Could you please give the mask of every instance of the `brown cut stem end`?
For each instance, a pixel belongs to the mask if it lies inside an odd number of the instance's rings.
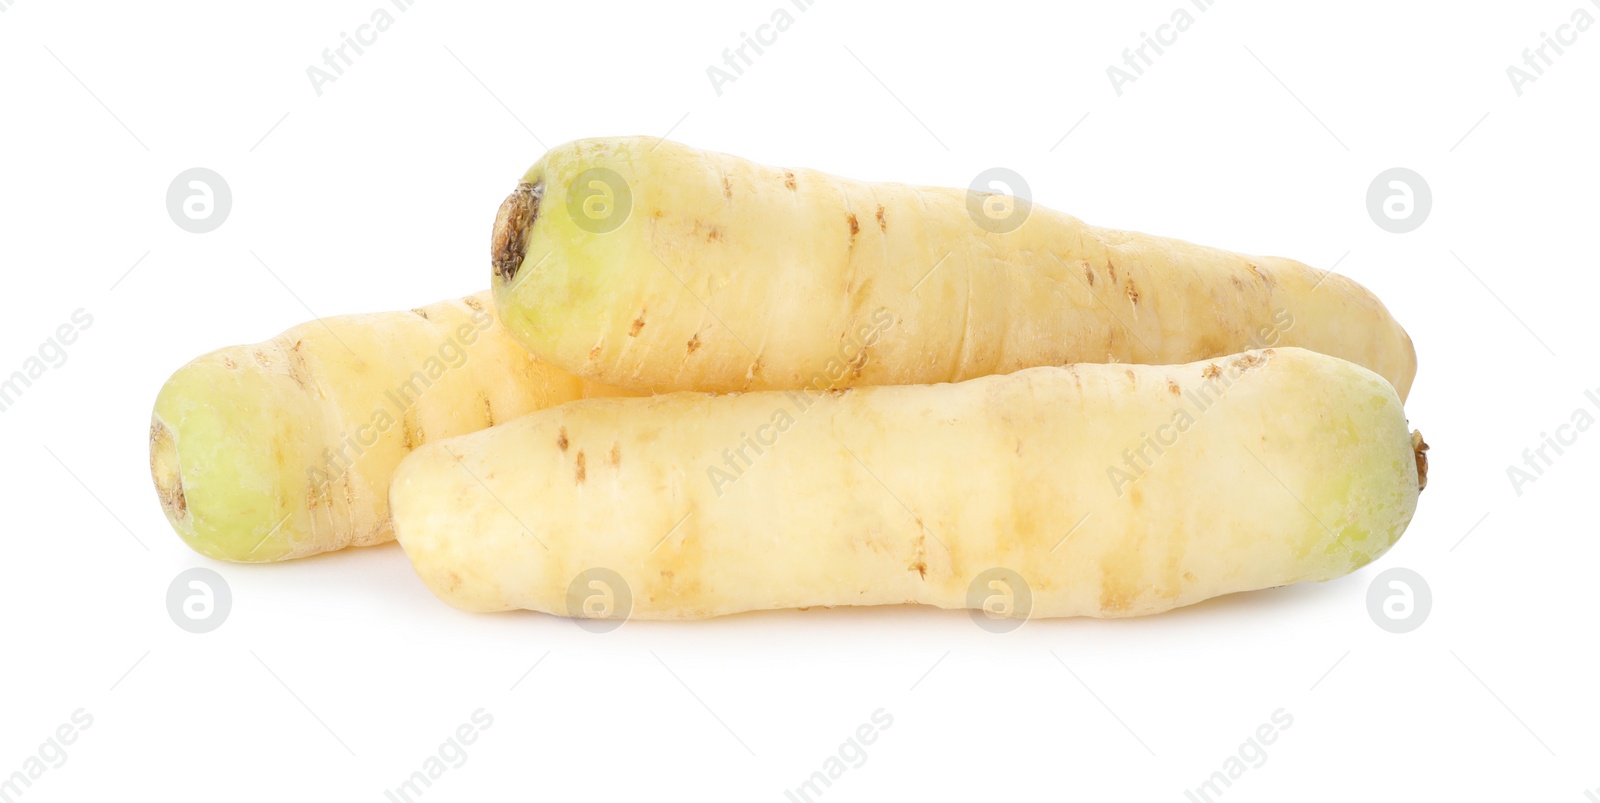
[[[1416,464],[1419,492],[1427,487],[1428,461],[1426,453],[1429,449],[1429,445],[1424,440],[1420,430],[1415,430],[1412,434],[1411,438]]]
[[[152,476],[162,507],[172,521],[182,521],[187,513],[187,506],[177,448],[172,432],[162,421],[154,420],[150,429],[150,465]]]
[[[537,219],[544,188],[542,182],[536,183],[524,181],[503,201],[497,213],[491,243],[491,259],[493,274],[499,281],[508,284],[515,278],[524,260],[532,227]]]

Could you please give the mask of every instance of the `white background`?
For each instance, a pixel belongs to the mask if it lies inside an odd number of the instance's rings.
[[[424,800],[683,799],[782,800],[881,707],[894,722],[822,800],[964,799],[1022,792],[1057,800],[1182,800],[1281,707],[1294,722],[1224,797],[1227,801],[1456,799],[1581,801],[1600,785],[1594,567],[1600,559],[1594,512],[1600,433],[1587,433],[1519,496],[1505,470],[1581,407],[1600,382],[1594,330],[1598,27],[1585,33],[1518,97],[1505,70],[1589,0],[1483,4],[1220,0],[1118,97],[1105,71],[1187,0],[1036,4],[854,3],[820,0],[718,96],[705,71],[780,6],[780,0],[694,4],[462,3],[419,0],[319,97],[305,71],[387,0],[261,3],[0,1],[0,262],[6,279],[0,373],[15,371],[78,307],[94,317],[67,355],[0,416],[0,479],[8,512],[0,561],[0,775],[16,771],[80,707],[94,722],[19,800],[382,800],[481,707],[494,722]],[[1036,201],[1099,223],[1332,266],[1376,291],[1415,339],[1421,366],[1407,412],[1433,445],[1433,473],[1410,531],[1380,562],[1340,581],[1243,595],[1140,621],[1035,621],[1006,636],[983,632],[963,614],[925,609],[781,612],[694,623],[633,623],[601,636],[541,614],[465,615],[433,600],[394,544],[281,565],[235,566],[201,559],[169,532],[147,475],[149,405],[169,373],[204,350],[266,338],[314,315],[407,308],[486,287],[488,233],[498,201],[545,148],[578,137],[668,133],[686,144],[861,178],[959,186],[995,164],[1026,175]],[[234,591],[232,616],[214,633],[192,636],[169,620],[164,595],[177,572],[200,565],[218,570]],[[212,234],[188,234],[169,220],[164,195],[174,175],[197,165],[217,170],[233,188],[232,216]],[[1370,220],[1364,196],[1375,174],[1396,165],[1417,170],[1433,188],[1432,215],[1411,234],[1388,234]],[[1391,635],[1369,619],[1364,595],[1377,571],[1400,565],[1422,573],[1435,604],[1420,630]]]

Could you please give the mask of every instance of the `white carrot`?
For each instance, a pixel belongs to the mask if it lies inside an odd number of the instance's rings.
[[[1349,360],[1385,376],[1405,398],[1417,366],[1410,339],[1377,298],[1355,282],[1289,259],[1247,256],[1166,238],[1100,228],[1036,205],[960,190],[853,181],[810,170],[775,168],[650,137],[581,140],[552,149],[528,170],[497,216],[492,248],[493,288],[502,318],[520,341],[546,361],[600,383],[651,391],[784,389],[956,381],[1029,367],[1082,362],[1177,364],[1268,346],[1301,346]]]
[[[1426,474],[1420,437],[1414,440],[1390,383],[1363,367],[1292,347],[1250,352],[1226,359],[1172,366],[1080,365],[1038,368],[956,384],[733,394],[678,393],[650,398],[586,400],[539,412],[490,430],[427,445],[403,460],[390,491],[397,536],[428,588],[453,606],[475,611],[529,609],[567,615],[696,618],[771,608],[916,603],[956,608],[979,605],[968,592],[1009,571],[1022,580],[1035,616],[1127,616],[1152,613],[1233,592],[1339,577],[1378,557],[1399,538],[1410,519]],[[610,593],[632,598],[628,608],[570,606],[569,590],[585,594],[597,571],[621,581]]]

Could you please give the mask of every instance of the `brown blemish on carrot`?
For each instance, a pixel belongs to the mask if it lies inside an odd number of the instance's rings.
[[[724,237],[722,230],[717,226],[710,226],[706,236],[707,242],[722,241]]]
[[[1130,369],[1125,369],[1125,373],[1132,385],[1137,386],[1138,381],[1137,377],[1134,371]]]
[[[1169,379],[1167,383],[1167,388],[1170,394],[1176,396],[1180,395],[1181,391],[1180,386],[1175,382]]]
[[[731,179],[725,176],[722,179],[723,192],[726,199],[731,200],[732,198],[732,192]]]
[[[1426,454],[1430,447],[1425,441],[1419,429],[1412,432],[1411,440],[1417,471],[1419,492],[1426,489],[1429,464]]]
[[[426,320],[430,319],[427,314],[423,309],[419,308],[414,308],[409,311]]]
[[[608,453],[608,461],[612,467],[616,467],[620,466],[620,444],[614,441]]]
[[[463,302],[467,307],[475,312],[483,312],[483,305],[475,297],[469,296],[463,299]]]
[[[225,368],[232,369],[237,369],[237,363],[230,357],[224,356],[221,360]]]
[[[797,185],[796,183],[795,174],[791,171],[785,171],[785,181],[784,183],[786,188],[792,191],[796,190]]]
[[[1202,373],[1202,377],[1206,379],[1215,379],[1221,375],[1221,369],[1215,364],[1210,364]]]
[[[1102,578],[1099,602],[1102,613],[1115,614],[1127,612],[1145,591],[1147,587],[1143,580],[1146,575],[1145,563],[1148,534],[1141,532],[1119,540],[1117,546],[1101,556],[1099,569]],[[1142,496],[1137,495],[1139,486],[1133,486],[1129,503],[1136,508],[1142,505]]]
[[[642,309],[639,315],[633,320],[628,333],[628,337],[637,337],[639,333],[645,325],[645,314]]]
[[[602,345],[600,343],[596,343],[590,351],[588,357],[590,361],[594,361],[598,359],[602,349]]]
[[[267,355],[262,350],[258,350],[252,353],[255,360],[261,367],[271,367],[271,362]]]
[[[1117,283],[1117,277],[1116,268],[1109,258],[1107,260],[1107,268],[1108,274],[1113,284]]]
[[[584,483],[586,479],[586,458],[582,448],[577,452],[576,461],[575,477],[578,484]]]
[[[569,441],[565,427],[561,427],[558,434],[557,444],[559,449],[564,452],[569,448]]]
[[[852,212],[847,215],[847,220],[850,232],[850,243],[852,248],[860,229],[858,221],[856,217]]]
[[[1100,603],[1102,613],[1111,614],[1126,612],[1131,605],[1137,592],[1120,585],[1115,585],[1109,581],[1103,584]]]
[[[867,348],[865,345],[851,361],[848,366],[851,372],[852,378],[859,378],[869,359]]]
[[[887,228],[887,224],[885,216],[885,209],[882,205],[878,205],[876,211],[876,218],[881,232],[886,232]]]
[[[1266,361],[1264,355],[1271,352],[1264,352],[1260,354],[1252,353],[1244,353],[1237,356],[1231,362],[1232,366],[1242,373],[1250,369],[1262,364]]]
[[[701,343],[698,333],[695,333],[686,344],[686,354],[692,354],[700,347]]]
[[[1083,269],[1086,282],[1092,289],[1095,283],[1095,275],[1090,266],[1086,263],[1083,263]]]
[[[1126,294],[1131,304],[1136,306],[1139,302],[1140,294],[1136,286],[1131,277],[1127,280],[1126,289]]]
[[[305,364],[305,359],[300,350],[304,340],[297,340],[290,348],[290,355],[289,376],[302,388],[308,387],[307,380],[310,375],[309,367]]]
[[[1235,275],[1230,275],[1230,281],[1237,290],[1242,292],[1244,288],[1243,284],[1239,278]]]
[[[403,435],[402,445],[409,451],[421,446],[425,443],[425,434],[421,425],[416,419],[415,409],[408,411],[402,415]]]
[[[492,427],[495,423],[491,402],[486,392],[480,392],[479,396],[482,401],[484,407],[487,426]]]

